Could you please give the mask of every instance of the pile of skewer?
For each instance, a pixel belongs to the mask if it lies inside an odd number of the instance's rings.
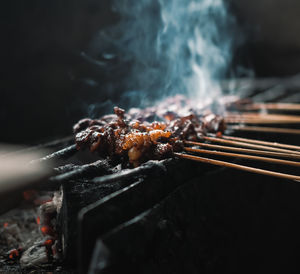
[[[230,129],[238,131],[259,132],[277,133],[294,134],[300,135],[300,129],[288,128],[292,125],[300,124],[300,115],[292,115],[287,113],[295,112],[300,113],[300,104],[286,103],[252,103],[254,104],[249,104],[237,106],[238,112],[228,112],[226,116],[226,121]],[[281,127],[274,127],[275,124]],[[272,112],[272,114],[266,113],[264,112]],[[276,113],[278,112],[282,112],[281,114]]]
[[[295,167],[297,171],[300,166],[300,146],[293,145],[247,138],[235,137],[227,135],[220,136],[218,135],[203,136],[200,142],[185,141],[185,153],[175,153],[177,157],[200,162],[237,169],[254,173],[272,176],[296,181],[300,181],[300,176],[263,169],[210,158],[202,157],[202,155],[209,155],[212,157],[220,156],[238,159],[243,159],[258,162],[263,162],[281,165],[288,167]],[[278,133],[300,135],[300,129],[292,128],[286,128],[285,126],[300,124],[300,116],[296,115],[286,114],[288,112],[300,112],[300,104],[280,103],[253,103],[239,106],[238,112],[228,112],[225,118],[230,130],[255,132],[260,133]],[[265,113],[269,111],[276,112],[284,112],[284,114]],[[278,125],[281,127],[270,127],[270,125]]]

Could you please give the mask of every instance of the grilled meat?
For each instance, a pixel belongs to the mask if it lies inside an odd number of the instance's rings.
[[[196,140],[208,132],[223,132],[225,128],[225,123],[221,116],[210,114],[201,117],[194,111],[190,110],[188,115],[180,116],[175,111],[156,109],[157,117],[160,121],[149,122],[155,116],[153,110],[149,108],[144,110],[135,109],[126,114],[122,108],[114,107],[114,115],[106,115],[98,119],[93,120],[88,118],[80,120],[74,127],[75,139],[78,149],[88,148],[92,152],[98,152],[101,157],[108,157],[122,161],[127,161],[135,167],[144,162],[151,159],[162,159],[172,157],[174,151],[181,151],[183,147],[183,140]]]

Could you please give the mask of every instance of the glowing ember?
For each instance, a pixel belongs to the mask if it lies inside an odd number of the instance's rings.
[[[40,229],[44,236],[45,235],[52,235],[50,236],[54,235],[54,232],[50,226],[42,226],[41,229]]]
[[[26,190],[28,191],[24,191],[23,194],[23,198],[27,201],[31,201],[35,199],[37,195],[37,192],[34,190]]]
[[[48,247],[50,247],[54,244],[54,240],[52,239],[47,239],[43,244]]]
[[[9,259],[11,259],[11,260],[19,258],[21,249],[20,248],[18,249],[14,249],[10,251],[9,252]]]

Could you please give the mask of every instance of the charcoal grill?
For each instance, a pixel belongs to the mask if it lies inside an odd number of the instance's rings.
[[[78,270],[82,273],[117,273],[121,272],[146,273],[218,273],[224,270],[233,273],[241,271],[239,264],[248,264],[252,261],[254,266],[262,265],[262,269],[278,267],[287,262],[296,267],[298,263],[292,255],[300,243],[300,239],[294,237],[298,228],[300,188],[298,184],[289,181],[215,167],[208,165],[174,159],[159,161],[150,161],[134,169],[122,169],[107,160],[100,160],[84,152],[78,152],[71,137],[29,149],[33,151],[44,148],[56,151],[37,160],[33,163],[55,162],[54,171],[48,179],[38,185],[36,189],[51,190],[62,188],[63,194],[62,209],[57,217],[58,221],[57,229],[62,240],[63,259],[61,263],[66,272]],[[275,79],[252,82],[242,80],[238,88],[244,91],[244,96],[255,101],[300,102],[298,78],[281,81]],[[274,140],[299,145],[299,135],[260,133],[236,131],[235,136],[250,136],[257,139]],[[285,248],[285,252],[280,252],[281,259],[271,265],[269,260],[279,257],[278,250],[272,242],[276,237],[284,237],[277,242]]]

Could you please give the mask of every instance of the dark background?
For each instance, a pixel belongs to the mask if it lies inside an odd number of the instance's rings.
[[[110,1],[82,0],[55,0],[49,1],[31,0],[25,1],[16,0],[1,2],[1,44],[0,115],[1,130],[0,142],[30,144],[34,144],[71,134],[72,124],[82,117],[90,114],[92,103],[103,103],[102,111],[109,111],[112,103],[117,101],[123,86],[118,85],[119,79],[126,77],[126,67],[119,64],[117,60],[111,60],[100,57],[96,59],[89,58],[87,54],[91,41],[98,31],[118,21],[118,16],[111,11]],[[300,64],[300,40],[299,36],[300,24],[298,17],[300,6],[296,0],[282,1],[258,1],[240,1],[232,1],[232,7],[246,38],[246,42],[236,53],[235,60],[254,70],[257,77],[281,77],[298,73]]]

